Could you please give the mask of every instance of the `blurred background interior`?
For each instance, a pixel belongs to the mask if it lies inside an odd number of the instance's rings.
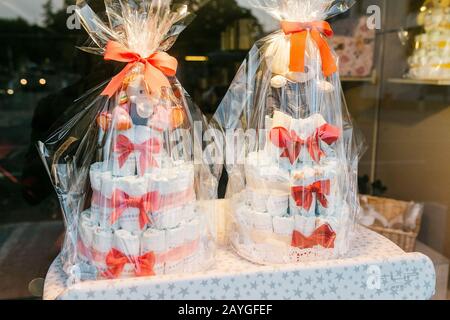
[[[450,221],[447,216],[450,203],[450,21],[450,1],[398,0],[359,0],[350,12],[331,21],[336,34],[333,44],[340,57],[342,84],[350,112],[368,148],[360,164],[360,189],[365,209],[369,207],[386,217],[388,221],[368,212],[364,224],[386,235],[408,250],[420,250],[432,258],[438,270],[438,290],[436,298],[447,299],[448,259],[450,252]],[[0,0],[0,129],[0,299],[30,298],[29,284],[32,279],[44,278],[49,265],[58,253],[64,226],[55,194],[36,151],[35,142],[46,137],[47,131],[59,114],[84,92],[112,76],[115,70],[99,57],[79,51],[74,46],[83,44],[87,37],[83,30],[72,27],[77,25],[71,7],[75,0]],[[206,115],[211,116],[225,93],[237,69],[256,40],[278,28],[277,23],[264,13],[251,9],[247,0],[190,0],[190,5],[198,17],[182,35],[170,53],[181,63],[178,78]],[[411,209],[411,202],[423,204],[423,214],[415,217],[415,227],[406,231],[399,216],[406,219],[408,208],[393,214],[402,203]],[[380,7],[381,29],[369,30],[367,18],[379,12],[373,5]],[[95,11],[103,11],[103,0],[90,0]],[[224,175],[221,193],[226,179]]]

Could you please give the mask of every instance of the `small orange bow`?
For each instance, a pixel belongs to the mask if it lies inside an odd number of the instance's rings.
[[[112,199],[112,203],[114,210],[111,216],[110,220],[111,224],[115,224],[124,212],[129,208],[135,208],[139,209],[139,220],[140,228],[144,229],[147,224],[151,222],[147,214],[156,211],[159,207],[161,198],[159,192],[151,192],[139,197],[133,197],[122,191],[116,190],[113,194]]]
[[[113,248],[108,254],[106,258],[106,265],[108,266],[108,270],[104,272],[104,276],[108,278],[119,278],[126,264],[133,264],[135,267],[135,275],[139,277],[142,276],[151,276],[155,275],[153,268],[155,264],[155,254],[151,252],[138,257],[130,257],[126,255],[118,250]]]
[[[104,60],[111,61],[126,62],[128,63],[124,69],[117,75],[113,78],[105,89],[101,94],[111,98],[121,87],[125,78],[132,69],[137,63],[143,63],[145,68],[144,75],[144,80],[151,90],[159,92],[162,87],[171,87],[167,76],[175,76],[178,65],[177,59],[164,52],[156,52],[146,58],[142,58],[138,53],[131,52],[121,44],[115,41],[109,41],[105,49]]]
[[[322,64],[322,70],[325,77],[330,76],[337,71],[337,66],[328,43],[323,37],[333,37],[333,31],[329,23],[325,21],[319,21],[303,23],[301,22],[297,22],[281,21],[281,27],[286,35],[291,35],[290,66],[291,71],[305,73],[305,60],[306,42],[308,31],[318,48],[321,56]]]
[[[306,210],[310,210],[313,202],[313,194],[316,194],[317,199],[324,208],[328,208],[328,201],[326,197],[330,195],[331,183],[329,179],[324,181],[318,181],[306,187],[302,186],[294,186],[291,191],[293,199],[294,199],[298,207],[302,207]]]
[[[310,249],[315,247],[320,246],[326,249],[331,249],[335,247],[336,234],[328,224],[324,224],[314,231],[314,233],[309,237],[304,236],[303,234],[297,231],[294,231],[291,246],[302,249]]]
[[[123,135],[119,135],[116,143],[114,147],[114,152],[117,152],[119,156],[118,160],[120,168],[122,168],[131,154],[134,152],[138,152],[140,155],[139,160],[139,164],[141,172],[143,176],[148,167],[158,167],[158,163],[154,158],[155,155],[161,152],[161,145],[160,141],[155,138],[153,138],[143,143],[139,144],[133,144],[129,138]]]

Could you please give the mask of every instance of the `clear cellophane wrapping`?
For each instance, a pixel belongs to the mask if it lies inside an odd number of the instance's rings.
[[[230,243],[240,255],[254,262],[264,264],[294,263],[342,256],[349,248],[359,206],[357,194],[357,173],[359,157],[363,147],[356,136],[343,97],[339,75],[336,70],[325,77],[325,70],[334,70],[329,66],[338,65],[338,59],[332,49],[328,48],[328,65],[324,66],[322,52],[308,29],[305,33],[304,66],[302,72],[291,70],[291,34],[280,30],[257,42],[242,65],[211,123],[211,127],[219,130],[227,143],[226,164],[229,181],[226,195],[232,201],[228,230]],[[352,5],[352,1],[298,0],[253,0],[253,4],[283,22],[298,23],[306,29],[315,25],[323,27],[322,21],[346,10]],[[236,145],[235,141],[241,141],[242,145]]]
[[[203,204],[215,198],[218,180],[212,174],[210,168],[195,160],[196,152],[201,155],[202,129],[193,130],[197,123],[200,129],[205,122],[200,111],[192,102],[174,75],[165,76],[162,87],[152,87],[145,76],[151,65],[139,57],[119,82],[118,89],[112,94],[105,94],[109,81],[88,92],[65,111],[49,138],[38,144],[39,151],[47,168],[60,201],[65,220],[66,232],[61,258],[70,283],[91,279],[108,279],[196,272],[209,267],[213,263],[215,243],[213,206]],[[105,0],[107,21],[101,20],[84,1],[79,1],[77,13],[91,40],[89,44],[81,49],[104,56],[112,41],[120,48],[134,54],[122,54],[128,58],[138,56],[146,58],[157,52],[176,65],[171,57],[165,54],[185,27],[190,17],[186,6],[172,7],[169,1],[155,0],[133,1]]]
[[[408,58],[409,68],[408,76],[412,78],[426,80],[450,80],[450,1],[446,0],[426,0],[423,5],[417,19],[418,24],[423,27],[423,32],[415,37],[413,54]]]

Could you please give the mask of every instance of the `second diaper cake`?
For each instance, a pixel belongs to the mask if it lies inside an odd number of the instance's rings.
[[[353,1],[307,0],[290,0],[276,1],[254,0],[255,6],[266,11],[279,20],[281,29],[256,43],[238,73],[212,122],[213,127],[220,129],[227,138],[227,153],[226,165],[229,178],[228,192],[232,205],[229,233],[230,242],[238,254],[256,263],[265,264],[296,263],[306,261],[339,257],[345,254],[351,243],[351,236],[358,205],[356,182],[359,150],[356,145],[350,120],[342,101],[337,58],[327,40],[333,33],[331,26],[324,20],[349,8]],[[235,141],[240,141],[241,149],[236,149]],[[232,157],[230,143],[236,151]]]
[[[92,279],[111,279],[197,272],[210,267],[214,260],[213,218],[210,212],[205,212],[208,206],[200,205],[203,200],[211,200],[203,192],[214,179],[209,176],[207,168],[195,162],[194,148],[202,134],[194,131],[196,121],[203,121],[201,114],[175,77],[178,65],[177,60],[166,52],[184,28],[189,14],[186,6],[171,6],[170,1],[146,0],[138,2],[105,1],[108,19],[104,21],[92,11],[87,3],[81,2],[76,12],[94,42],[84,50],[102,54],[105,60],[125,63],[121,71],[105,84],[87,93],[63,116],[70,119],[46,141],[38,144],[61,202],[67,228],[67,236],[61,257],[65,270],[73,281]]]
[[[408,76],[411,78],[426,80],[450,80],[450,1],[446,0],[426,0],[417,19],[419,25],[424,27],[425,32],[416,36],[415,41],[415,49],[408,61],[410,68]]]

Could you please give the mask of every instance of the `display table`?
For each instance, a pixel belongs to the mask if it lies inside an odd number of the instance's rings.
[[[305,299],[429,299],[433,296],[435,288],[435,269],[430,259],[421,253],[407,254],[387,239],[360,226],[356,231],[354,247],[345,259],[306,263],[299,265],[267,266],[259,266],[246,261],[224,247],[218,250],[216,266],[208,272],[175,276],[171,275],[157,277],[89,282],[78,283],[69,287],[66,286],[67,278],[62,270],[59,258],[54,262],[49,271],[45,282],[44,299],[125,299],[168,300],[179,299],[188,300],[199,299],[203,300],[216,299],[226,300]]]

